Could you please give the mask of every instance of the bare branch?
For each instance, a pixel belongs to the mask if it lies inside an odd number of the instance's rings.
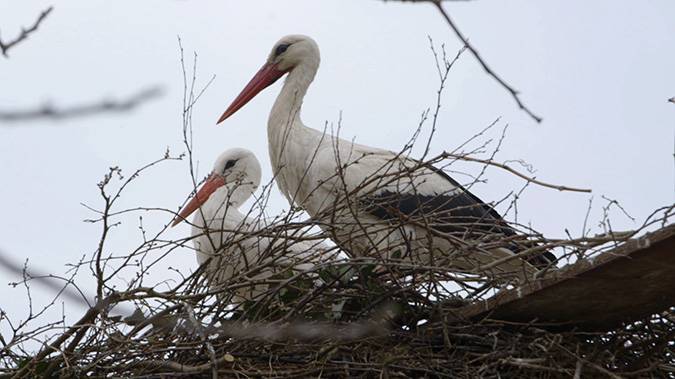
[[[518,91],[513,88],[508,84],[489,67],[475,48],[471,45],[469,41],[461,32],[449,16],[442,6],[441,0],[430,0],[437,8],[449,25],[452,28],[456,35],[465,45],[478,61],[487,74],[494,78],[495,80],[511,94],[521,110],[525,111],[528,115],[538,123],[542,122],[542,118],[534,114],[528,107],[523,104],[518,95],[519,95]]]
[[[533,113],[519,98],[519,92],[507,83],[489,67],[476,49],[462,33],[458,28],[442,6],[443,0],[398,0],[402,2],[411,2],[416,3],[429,2],[434,4],[456,35],[477,60],[487,74],[497,81],[500,85],[508,91],[514,99],[521,110],[525,111],[530,117],[538,123],[542,122],[542,118]]]
[[[135,108],[145,102],[161,95],[163,91],[158,87],[151,87],[151,88],[143,90],[125,100],[115,100],[105,99],[96,103],[72,106],[60,109],[55,107],[51,104],[47,103],[36,109],[32,109],[19,111],[6,111],[0,110],[0,121],[12,122],[31,121],[45,119],[57,121],[72,118],[89,116],[101,113],[119,113],[129,111]]]
[[[30,34],[36,31],[44,20],[50,13],[54,9],[51,5],[49,8],[40,13],[40,14],[32,26],[28,28],[22,28],[20,33],[18,37],[13,40],[7,42],[3,42],[0,38],[0,50],[4,56],[8,58],[8,54],[7,53],[9,49],[15,46],[28,38]]]
[[[532,183],[545,187],[556,189],[560,191],[566,191],[590,193],[592,189],[583,189],[565,186],[563,185],[556,185],[543,182],[521,173],[507,165],[490,160],[481,159],[463,155],[459,155],[444,153],[443,156],[456,159],[480,163],[501,168],[511,173]]]
[[[56,290],[59,294],[68,299],[81,304],[87,307],[91,307],[90,300],[94,297],[89,297],[82,292],[73,282],[56,276],[52,274],[47,274],[33,270],[29,270],[18,263],[11,260],[7,254],[0,250],[0,267],[2,267],[8,271],[18,276],[26,276],[31,280],[39,283],[50,289]],[[64,282],[64,285],[61,285],[57,282]]]

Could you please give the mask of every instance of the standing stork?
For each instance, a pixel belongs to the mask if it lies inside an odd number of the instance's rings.
[[[244,281],[259,282],[284,271],[290,272],[309,271],[317,264],[331,259],[327,247],[320,242],[307,240],[294,240],[287,238],[261,236],[259,232],[264,223],[264,219],[243,214],[238,208],[251,197],[259,185],[261,178],[260,164],[254,154],[246,149],[234,148],[223,152],[215,162],[213,170],[196,194],[179,213],[172,226],[176,225],[199,209],[193,218],[192,225],[193,242],[197,253],[197,260],[200,266],[208,263],[204,271],[209,287],[216,288],[221,285],[235,284],[233,303],[240,303],[247,300],[256,300],[270,288],[267,284],[238,286]],[[229,283],[231,279],[239,277],[235,283]]]
[[[276,43],[264,64],[219,119],[218,124],[231,116],[260,92],[283,76],[288,75],[270,113],[267,127],[270,158],[278,186],[289,202],[304,209],[327,230],[340,246],[355,256],[367,256],[382,260],[403,259],[422,265],[431,264],[469,272],[488,266],[495,273],[531,274],[536,271],[534,265],[547,264],[553,257],[550,253],[525,260],[512,257],[527,248],[515,243],[519,236],[492,207],[484,203],[441,170],[413,159],[389,151],[353,143],[305,126],[300,117],[304,97],[317,72],[320,61],[319,49],[314,39],[301,35],[288,35]],[[496,245],[495,238],[510,241]]]

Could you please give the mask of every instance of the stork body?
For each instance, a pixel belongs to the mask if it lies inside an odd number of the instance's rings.
[[[259,235],[260,230],[265,227],[265,219],[242,214],[239,207],[251,197],[260,183],[261,174],[259,163],[251,151],[243,149],[229,149],[217,159],[212,173],[193,199],[187,204],[174,224],[187,217],[198,209],[193,218],[192,225],[192,235],[199,265],[205,265],[204,274],[211,288],[217,288],[222,285],[227,286],[233,278],[237,278],[237,284],[247,280],[259,282],[283,272],[309,271],[314,265],[329,260],[328,248],[320,242],[304,240],[299,241],[283,238],[272,238]],[[267,284],[241,286],[234,291],[233,303],[256,299],[270,288]]]
[[[288,72],[287,78],[271,111],[268,122],[269,153],[278,186],[290,203],[302,207],[330,233],[339,245],[355,256],[368,256],[386,260],[399,257],[424,265],[442,265],[464,271],[470,271],[504,258],[508,261],[493,268],[500,272],[535,272],[533,266],[519,259],[508,259],[517,249],[495,248],[481,248],[479,242],[496,236],[512,237],[517,234],[495,211],[439,169],[389,151],[358,144],[306,127],[300,117],[303,99],[318,69],[320,60],[318,45],[307,36],[293,35],[282,38],[275,46],[266,63],[222,116],[219,123],[230,116],[262,90]]]

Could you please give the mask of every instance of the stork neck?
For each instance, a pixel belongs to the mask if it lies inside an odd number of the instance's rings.
[[[230,213],[238,213],[238,209],[243,203],[249,199],[254,192],[257,186],[253,183],[246,182],[241,184],[229,183],[221,187],[209,196],[209,198],[203,207],[204,218],[208,221],[225,218]]]
[[[277,98],[271,111],[268,126],[268,134],[271,143],[273,138],[283,136],[287,134],[288,129],[297,124],[301,125],[300,118],[300,113],[304,97],[317,72],[318,64],[312,64],[309,62],[304,62],[291,70],[283,85],[281,92]]]

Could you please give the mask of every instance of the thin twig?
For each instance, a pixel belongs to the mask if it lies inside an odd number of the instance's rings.
[[[546,183],[521,173],[518,171],[507,165],[490,160],[475,158],[465,155],[459,155],[447,153],[444,153],[443,156],[449,158],[454,158],[460,160],[475,162],[493,166],[503,169],[527,181],[541,186],[555,189],[561,191],[566,191],[590,193],[592,189],[584,189]]]
[[[508,84],[490,68],[475,48],[461,32],[447,13],[442,6],[441,0],[426,0],[434,4],[456,35],[478,61],[487,74],[492,77],[504,88],[510,93],[521,110],[525,111],[528,115],[538,123],[542,121],[541,117],[534,114],[519,98],[519,92]]]
[[[8,58],[8,50],[20,43],[28,38],[30,34],[36,31],[44,20],[50,13],[54,8],[51,6],[43,11],[42,11],[32,26],[28,28],[22,28],[21,32],[17,38],[8,42],[3,42],[0,38],[0,50],[5,57]]]
[[[127,99],[121,100],[112,100],[106,99],[91,104],[77,105],[60,109],[51,104],[47,103],[36,109],[32,109],[16,111],[11,110],[7,111],[0,110],[0,121],[13,122],[41,120],[46,119],[58,121],[78,117],[88,116],[103,113],[119,113],[129,111],[135,108],[145,102],[161,95],[163,91],[158,87],[153,87],[141,91]]]

